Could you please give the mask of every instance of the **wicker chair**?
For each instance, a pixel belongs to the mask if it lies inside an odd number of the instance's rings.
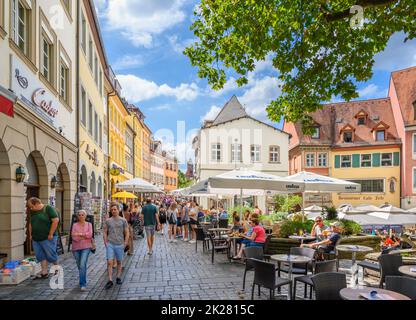
[[[339,294],[340,290],[347,287],[346,276],[344,273],[336,272],[324,272],[315,275],[311,277],[314,287],[316,300],[342,300]]]
[[[385,281],[386,276],[401,276],[402,274],[398,271],[399,267],[403,265],[403,263],[402,256],[398,254],[384,254],[379,256],[379,258],[378,258],[381,270],[380,280],[379,287],[382,288]]]
[[[272,254],[269,248],[270,247],[270,243],[272,236],[273,235],[269,234],[266,236],[266,240],[264,246],[264,257],[266,261],[270,261],[270,258]]]
[[[416,279],[408,277],[402,276],[386,276],[385,281],[387,291],[388,290],[389,290],[400,293],[412,299],[412,300],[416,300]]]
[[[219,222],[219,228],[228,228],[228,219],[220,219]]]
[[[248,247],[244,249],[246,259],[245,262],[245,268],[243,282],[243,290],[245,290],[246,277],[247,271],[254,271],[254,266],[251,260],[251,259],[264,260],[263,248],[261,247]]]
[[[304,275],[306,276],[303,276],[295,277],[294,282],[294,291],[293,295],[294,299],[296,299],[296,295],[297,283],[298,282],[304,283],[304,298],[308,297],[307,296],[307,287],[310,286],[309,299],[312,299],[312,291],[314,287],[314,285],[311,279],[313,275]],[[335,260],[319,261],[315,262],[314,265],[314,270],[313,274],[317,274],[325,272],[335,272],[336,270],[336,260],[334,259]]]
[[[230,259],[230,245],[225,239],[221,239],[215,238],[215,236],[211,233],[208,234],[208,235],[210,239],[210,242],[212,246],[212,264],[214,264],[214,256],[215,252],[222,251],[226,251],[228,259]]]
[[[250,259],[252,264],[254,265],[254,269],[255,273],[253,282],[251,299],[254,300],[254,295],[255,285],[259,286],[258,287],[258,294],[260,297],[260,288],[264,287],[270,290],[270,299],[273,299],[275,295],[275,289],[287,285],[289,286],[289,299],[291,299],[292,285],[292,281],[288,279],[283,279],[276,276],[275,264],[267,262],[262,261],[257,259]]]
[[[195,249],[197,253],[198,240],[203,242],[203,251],[204,253],[206,249],[209,249],[209,243],[210,239],[208,235],[204,229],[202,228],[196,228],[196,236]]]

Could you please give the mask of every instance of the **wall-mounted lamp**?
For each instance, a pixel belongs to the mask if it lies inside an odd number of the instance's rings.
[[[20,167],[16,168],[16,182],[20,183],[24,182],[26,175],[24,168],[25,167],[19,166]]]
[[[57,184],[57,180],[56,176],[53,176],[51,180],[51,181],[50,185],[52,189],[55,189]]]

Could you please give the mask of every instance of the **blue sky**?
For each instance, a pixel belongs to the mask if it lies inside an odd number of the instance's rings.
[[[196,68],[192,67],[187,57],[182,54],[183,49],[196,39],[189,29],[193,18],[193,10],[197,2],[190,0],[95,0],[108,58],[123,88],[123,95],[142,110],[146,117],[146,122],[152,130],[156,138],[163,140],[166,149],[176,149],[178,157],[181,163],[194,156],[190,144],[194,131],[201,126],[203,119],[213,119],[224,104],[235,94],[246,108],[249,114],[272,124],[266,117],[265,108],[269,101],[279,95],[276,74],[269,61],[259,62],[255,71],[249,74],[249,84],[239,89],[233,80],[220,92],[215,92],[209,88],[206,81],[198,78]],[[369,82],[359,84],[360,99],[385,97],[388,89],[390,72],[396,70],[416,65],[416,41],[403,43],[404,35],[396,34],[391,39],[385,51],[377,56],[374,71],[374,76]],[[282,124],[273,123],[278,127]]]

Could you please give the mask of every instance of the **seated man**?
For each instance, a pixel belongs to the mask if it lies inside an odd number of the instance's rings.
[[[218,218],[223,219],[228,219],[228,213],[225,209],[221,209],[220,217]]]
[[[396,250],[400,248],[400,240],[401,239],[397,238],[393,233],[392,236],[387,236],[383,242],[382,240],[381,246],[382,254],[388,253],[389,252],[393,250]]]
[[[323,218],[321,216],[317,216],[315,219],[315,222],[311,230],[311,235],[312,237],[316,237],[317,242],[321,241],[325,239],[325,236],[323,235],[323,231],[327,229],[323,222]]]
[[[328,238],[318,242],[310,244],[304,244],[300,247],[306,247],[315,248],[321,253],[328,253],[334,250],[337,242],[341,237],[342,228],[342,224],[337,221],[330,224],[331,228],[331,234]]]

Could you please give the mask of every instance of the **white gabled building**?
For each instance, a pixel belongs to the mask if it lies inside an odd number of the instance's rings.
[[[195,152],[195,169],[197,182],[237,168],[246,168],[279,176],[288,176],[288,155],[289,135],[285,132],[252,117],[248,115],[236,96],[233,96],[225,105],[213,121],[206,121],[193,141],[193,148]],[[254,204],[265,212],[266,206],[266,197],[254,197]],[[206,209],[214,204],[214,199],[209,200],[201,198],[199,203]],[[225,206],[234,206],[233,200],[224,201]]]

